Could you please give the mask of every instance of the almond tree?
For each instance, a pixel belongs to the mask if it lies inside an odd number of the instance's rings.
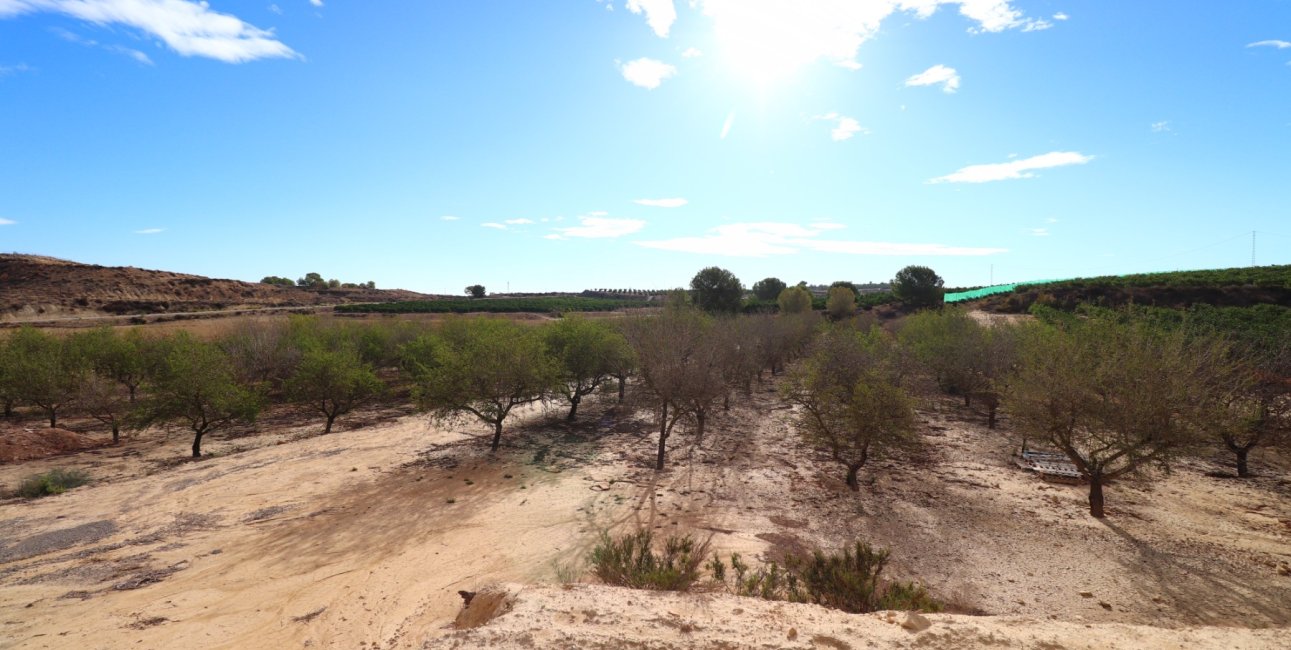
[[[62,340],[30,327],[24,327],[12,335],[9,341],[9,374],[13,383],[14,397],[21,401],[36,406],[44,412],[51,428],[57,426],[57,416],[60,410],[74,402],[80,390],[80,384],[87,368],[87,361],[81,353],[81,348],[72,341]]]
[[[889,336],[877,328],[863,334],[846,327],[835,327],[820,337],[813,345],[811,354],[791,372],[781,388],[784,398],[798,408],[797,430],[807,444],[827,451],[831,458],[846,468],[846,484],[854,491],[859,490],[858,473],[870,459],[907,447],[914,441],[915,419],[912,399],[902,385],[902,372],[898,352]]]
[[[1016,361],[1016,326],[1002,324],[987,327],[978,322],[961,309],[945,308],[937,311],[928,310],[907,317],[899,333],[899,340],[932,375],[941,389],[949,394],[962,397],[967,408],[976,397],[988,408],[988,428],[995,428],[1001,393]]]
[[[3,411],[3,416],[7,418],[13,416],[13,409],[18,399],[19,390],[17,380],[14,371],[13,349],[8,339],[0,337],[0,405]]]
[[[285,384],[287,393],[293,401],[313,409],[325,417],[324,434],[330,433],[337,418],[374,399],[383,392],[385,387],[370,366],[362,361],[357,351],[352,346],[324,347],[321,343],[315,342],[307,346],[295,371]]]
[[[555,359],[558,378],[556,389],[570,404],[567,420],[574,420],[583,397],[591,394],[606,381],[620,372],[631,357],[631,352],[624,337],[605,321],[590,320],[574,314],[542,328],[542,337],[549,353]]]
[[[491,450],[496,452],[499,447],[505,421],[515,407],[547,398],[556,380],[556,368],[536,330],[504,319],[454,319],[445,323],[440,331],[405,346],[406,365],[414,379],[413,397],[420,408],[442,418],[467,413],[494,427]]]
[[[1257,446],[1285,445],[1291,442],[1291,346],[1285,346],[1271,350],[1266,349],[1251,353],[1250,358],[1241,368],[1248,380],[1242,384],[1243,390],[1235,391],[1229,407],[1233,417],[1217,421],[1216,430],[1225,447],[1235,455],[1236,472],[1240,478],[1250,477],[1248,454]]]
[[[81,384],[79,393],[76,400],[81,409],[90,416],[111,428],[113,444],[120,444],[120,429],[127,420],[133,404],[127,388],[111,378],[97,373],[88,373]]]
[[[662,470],[665,464],[666,444],[677,422],[693,409],[695,363],[705,356],[706,333],[711,326],[711,320],[695,309],[682,305],[674,305],[665,309],[663,314],[631,318],[624,325],[625,334],[639,361],[637,374],[644,399],[658,407],[659,436],[655,470]]]
[[[150,343],[137,329],[130,329],[123,335],[110,328],[105,326],[84,334],[77,335],[74,339],[96,374],[121,384],[128,392],[128,401],[132,403],[136,400],[138,387],[144,382],[148,374],[150,362],[154,360],[151,354]]]
[[[205,434],[241,423],[253,423],[261,407],[261,396],[239,382],[231,369],[228,357],[217,346],[196,340],[186,333],[181,333],[164,344],[165,351],[154,378],[147,385],[148,397],[142,400],[131,418],[131,428],[142,429],[162,423],[177,422],[185,424],[193,433],[192,454],[194,458],[201,456],[201,444]]]
[[[1195,451],[1213,429],[1215,420],[1230,417],[1227,408],[1237,378],[1227,345],[1214,338],[1188,337],[1184,332],[1153,329],[1143,323],[1125,323],[1103,318],[1093,318],[1059,327],[1038,327],[1026,332],[1021,344],[1019,370],[1008,391],[1006,402],[1019,432],[1043,440],[1065,454],[1089,482],[1090,515],[1097,518],[1105,516],[1103,486],[1110,481],[1151,465],[1167,470],[1178,457]]]

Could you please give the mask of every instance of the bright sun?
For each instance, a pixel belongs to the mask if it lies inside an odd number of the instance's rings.
[[[891,4],[884,2],[846,2],[842,0],[807,3],[796,0],[710,0],[704,3],[704,13],[713,20],[716,40],[725,64],[738,75],[763,86],[787,77],[806,64],[823,59],[848,68],[860,67],[853,59],[859,45],[876,31],[882,19],[892,12]]]

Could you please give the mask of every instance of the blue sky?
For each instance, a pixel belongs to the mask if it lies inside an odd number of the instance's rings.
[[[759,0],[369,1],[0,0],[0,250],[251,280],[313,271],[345,280],[452,294],[477,281],[494,290],[537,291],[681,286],[704,265],[729,267],[748,284],[770,275],[790,282],[883,281],[907,264],[931,265],[952,285],[1249,264],[1254,230],[1258,264],[1291,263],[1291,1],[1098,2],[1090,0]]]

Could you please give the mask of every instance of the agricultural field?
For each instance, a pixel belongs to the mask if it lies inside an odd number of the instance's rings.
[[[552,296],[546,297],[424,300],[369,304],[338,305],[335,309],[336,313],[349,314],[369,313],[388,314],[451,313],[529,313],[552,314],[587,312],[606,312],[645,307],[649,304],[642,300],[579,297],[575,296]]]
[[[1232,439],[1189,424],[1235,407],[1211,399],[1201,374],[1243,378],[1247,362],[1196,364],[1229,344],[1186,334],[1128,312],[1090,313],[1075,326],[1062,318],[1017,320],[947,309],[878,322],[861,311],[832,319],[816,313],[722,317],[676,304],[616,319],[552,318],[526,325],[508,318],[458,317],[437,321],[293,317],[242,321],[198,338],[181,331],[11,332],[1,348],[12,415],[0,421],[0,484],[14,496],[0,502],[0,521],[17,533],[0,544],[0,617],[5,637],[32,647],[247,645],[408,648],[558,646],[575,633],[580,643],[612,648],[622,630],[665,647],[759,642],[780,647],[858,646],[871,639],[949,648],[1007,639],[1009,643],[1183,645],[1285,646],[1291,608],[1291,462],[1279,433],[1284,412]],[[1033,388],[1097,376],[1107,388],[1179,400],[1167,434],[1117,428],[1140,419],[1073,400],[1070,407],[1093,428],[1119,432],[1112,445],[1153,445],[1127,462],[1088,440],[1045,437],[1044,400],[1065,396]],[[1090,480],[1053,482],[1017,463],[1018,447],[1053,448],[1060,442],[1079,450]],[[830,557],[859,543],[881,556],[870,596],[834,591]],[[640,574],[614,557],[663,551],[659,568]],[[1277,383],[1239,380],[1251,400],[1280,395]],[[1098,366],[1107,349],[1140,350],[1137,361]],[[1048,376],[1066,369],[1036,361],[1062,356],[1080,373]],[[634,552],[618,545],[648,532],[652,542]],[[646,598],[622,584],[676,592]],[[736,611],[762,613],[748,623],[728,619]]]

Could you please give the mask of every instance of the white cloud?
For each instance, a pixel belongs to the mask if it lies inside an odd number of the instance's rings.
[[[691,6],[702,6],[702,13],[711,19],[716,42],[724,58],[746,75],[760,81],[776,78],[819,59],[848,68],[860,67],[855,58],[860,45],[878,33],[883,21],[898,12],[912,12],[920,19],[930,17],[943,5],[958,6],[959,13],[972,21],[972,32],[998,32],[1008,29],[1039,29],[1043,21],[1026,18],[1006,0],[812,0],[692,0]]]
[[[162,233],[166,230],[162,228],[149,228],[145,229],[134,231],[135,234],[144,235],[149,235]]]
[[[634,233],[642,229],[646,224],[645,220],[611,218],[599,215],[605,213],[592,213],[591,215],[578,218],[581,225],[577,226],[555,229],[561,238],[573,237],[578,238],[610,238],[619,237]]]
[[[1045,219],[1046,223],[1055,224],[1055,223],[1059,223],[1059,219],[1055,217],[1050,217]]]
[[[815,120],[824,120],[833,122],[834,126],[831,130],[831,138],[835,141],[845,141],[851,138],[858,133],[867,135],[869,131],[860,125],[858,121],[853,118],[841,115],[835,112],[831,112],[826,114],[814,117]]]
[[[310,4],[316,7],[320,7],[324,6],[324,4],[323,0],[309,0]]]
[[[440,217],[441,220],[446,221],[455,221],[460,220],[460,217],[452,215],[445,215]]]
[[[127,56],[142,64],[153,65],[152,61],[148,55],[141,51],[117,45],[100,43],[96,40],[83,37],[65,29],[55,27],[51,30],[66,41],[89,47],[97,47],[115,53]]]
[[[928,183],[978,183],[1034,177],[1033,171],[1037,170],[1077,164],[1084,164],[1092,160],[1094,156],[1086,156],[1077,152],[1052,152],[1005,163],[970,165],[948,175],[932,179]]]
[[[694,47],[690,47],[682,52],[681,56],[684,58],[693,58],[700,57],[703,55],[702,51]]]
[[[1262,41],[1254,42],[1247,45],[1246,47],[1273,47],[1277,49],[1284,49],[1291,48],[1291,42],[1280,40],[1264,40]]]
[[[1166,121],[1153,122],[1150,126],[1151,131],[1155,133],[1168,132],[1172,130],[1170,123],[1167,119]]]
[[[182,56],[201,56],[232,63],[238,63],[264,58],[300,58],[297,53],[277,39],[273,31],[255,27],[232,15],[213,11],[206,2],[194,2],[190,0],[0,0],[0,19],[30,13],[57,13],[102,26],[119,25],[140,31],[159,39]]]
[[[905,86],[927,86],[941,84],[944,92],[953,94],[959,87],[961,78],[955,69],[941,64],[937,64],[924,71],[909,78],[905,81]]]
[[[668,37],[671,26],[677,17],[676,10],[672,0],[627,0],[626,6],[629,11],[635,14],[645,13],[647,23],[657,36],[664,38]]]
[[[1039,237],[1046,237],[1050,235],[1050,231],[1046,228],[1033,228],[1029,231],[1032,236]]]
[[[1006,252],[1008,249],[996,248],[955,247],[942,245],[819,239],[822,233],[843,228],[842,224],[812,224],[811,228],[792,223],[760,222],[727,224],[710,229],[706,235],[695,237],[683,237],[666,240],[636,242],[639,246],[664,250],[736,257],[763,257],[773,255],[786,255],[807,251],[862,255],[903,256],[980,256]]]
[[[847,60],[836,61],[835,65],[854,71],[862,69],[863,65],[860,63],[852,59],[845,59]]]
[[[652,90],[657,87],[666,79],[675,75],[677,71],[675,66],[653,59],[643,57],[626,63],[621,66],[621,73],[626,80],[637,86]]]
[[[13,65],[0,65],[0,78],[11,75],[20,73],[29,72],[33,70],[31,67],[24,63],[20,63]]]
[[[1053,27],[1053,23],[1043,19],[1036,19],[1034,20],[1026,20],[1022,28],[1022,31],[1027,32],[1048,30]]]
[[[549,234],[543,236],[543,239],[554,240],[562,240],[565,238],[558,234]]]
[[[153,62],[147,54],[138,50],[117,46],[107,46],[108,50],[122,54],[131,58],[140,63],[152,66]]]
[[[269,11],[277,15],[283,15],[283,10],[276,4],[271,4],[267,7]]]
[[[733,121],[735,116],[733,112],[729,113],[724,122],[721,130],[719,138],[723,140],[727,137],[733,124]]]
[[[638,199],[633,201],[635,204],[652,207],[671,208],[676,208],[684,206],[688,204],[687,199],[678,197],[679,198],[647,199]]]
[[[524,225],[536,223],[534,221],[526,218],[516,218],[514,219],[510,219],[504,220],[504,224],[509,225]]]
[[[4,218],[0,218],[0,226],[7,225],[14,225],[18,222],[8,219]]]
[[[500,223],[492,222],[486,222],[481,224],[481,227],[502,230],[506,230],[508,227]]]
[[[1052,18],[1057,21],[1065,21],[1069,19],[1069,15],[1063,12],[1058,12],[1053,15]]]

